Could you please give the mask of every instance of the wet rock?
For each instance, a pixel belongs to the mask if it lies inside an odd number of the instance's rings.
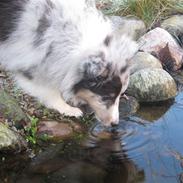
[[[161,25],[162,28],[167,30],[169,33],[173,35],[181,46],[183,46],[183,15],[175,15],[163,21]]]
[[[101,140],[111,139],[112,135],[110,132],[106,131],[101,131],[96,134],[96,135],[99,140],[100,140],[103,139]]]
[[[14,122],[18,124],[18,122],[23,121],[27,121],[28,119],[24,112],[23,112],[15,98],[14,98],[7,93],[6,91],[2,90],[0,90],[0,116],[4,116],[2,117],[13,120]]]
[[[153,102],[162,101],[175,97],[177,93],[177,89],[176,84],[173,78],[165,71],[161,69],[143,69],[131,75],[130,80],[129,86],[127,90],[127,93],[130,95],[135,97],[138,101],[143,102]]]
[[[112,16],[110,18],[112,22],[114,29],[121,34],[126,34],[132,38],[132,39],[136,40],[142,36],[146,31],[146,27],[143,21],[138,19],[128,17]]]
[[[129,116],[136,113],[139,107],[139,103],[138,102],[134,97],[130,96],[128,96],[128,99],[123,98],[122,97],[120,101],[119,110],[120,118],[128,117]]]
[[[168,110],[173,103],[173,100],[171,101],[172,100],[168,101],[170,100],[162,102],[154,103],[142,104],[141,103],[140,108],[137,112],[137,115],[142,119],[152,122],[161,118]]]
[[[8,152],[6,151],[15,152],[25,150],[25,149],[27,146],[27,142],[17,133],[9,129],[6,125],[1,122],[0,123],[0,152]]]
[[[150,54],[151,53],[143,52],[138,52],[132,59],[132,63],[133,65],[131,69],[131,74],[136,73],[134,72],[138,71],[142,69],[149,68],[158,68],[162,69],[162,65],[160,61],[155,57]]]
[[[177,86],[179,92],[182,92],[183,90],[183,70],[180,70],[176,72],[172,72],[170,73],[172,77],[173,77],[176,82]]]
[[[142,37],[139,40],[140,50],[146,52],[148,52],[157,57],[163,64],[166,68],[170,70],[175,71],[181,68],[183,63],[183,51],[181,48],[170,34],[165,30],[161,28],[155,28],[147,33]]]
[[[38,136],[41,136],[45,134],[49,136],[47,137],[51,140],[61,140],[69,138],[73,136],[75,132],[80,132],[82,131],[82,127],[78,124],[75,124],[73,121],[72,123],[68,122],[48,121],[40,121],[38,125]]]

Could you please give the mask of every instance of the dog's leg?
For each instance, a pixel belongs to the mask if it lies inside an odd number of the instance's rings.
[[[53,89],[40,84],[39,85],[34,82],[30,80],[25,79],[21,77],[18,77],[17,80],[18,84],[26,91],[31,95],[39,99],[40,102],[44,104],[49,108],[55,109],[56,110],[62,114],[69,116],[79,117],[83,115],[82,111],[78,108],[77,107],[73,107],[67,104],[61,96],[59,90],[55,90]]]
[[[60,95],[59,92],[53,92],[48,91],[49,93],[49,98],[46,93],[46,95],[45,102],[44,100],[45,105],[46,105],[51,108],[55,109],[61,113],[62,114],[67,115],[65,116],[70,116],[79,117],[83,115],[82,111],[78,108],[77,107],[73,107],[67,104]]]

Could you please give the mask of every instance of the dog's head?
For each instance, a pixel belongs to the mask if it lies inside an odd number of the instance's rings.
[[[93,51],[89,51],[83,58],[78,72],[82,74],[82,78],[74,87],[74,91],[76,96],[87,103],[94,111],[97,118],[106,126],[113,124],[118,124],[119,118],[119,102],[121,94],[125,91],[128,85],[129,75],[129,60],[134,54],[137,50],[137,45],[135,43],[125,36],[119,38],[110,36],[107,36],[104,40],[102,44],[97,50]]]

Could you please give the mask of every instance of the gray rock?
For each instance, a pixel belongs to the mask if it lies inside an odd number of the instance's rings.
[[[162,101],[175,97],[177,93],[177,89],[176,84],[173,78],[165,71],[161,69],[154,69],[148,68],[150,69],[144,69],[137,72],[132,75],[131,74],[129,86],[127,90],[128,94],[135,97],[138,101],[143,102],[153,102]]]
[[[17,133],[11,130],[4,124],[0,122],[0,152],[5,152],[9,151],[14,152],[24,150],[27,146],[27,142]]]
[[[5,118],[7,118],[13,120],[15,122],[23,121],[27,121],[28,119],[24,112],[23,112],[15,98],[14,98],[7,93],[6,91],[2,90],[0,90],[0,115],[4,117]]]
[[[183,45],[183,15],[175,15],[167,19],[162,22],[161,27],[166,30],[174,36],[182,47]]]
[[[124,98],[121,98],[119,106],[119,111],[120,119],[126,117],[130,116],[131,115],[136,113],[139,108],[139,104],[137,100],[133,97],[129,96],[128,99],[128,100]]]
[[[162,65],[160,61],[157,58],[146,52],[138,52],[132,59],[132,63],[131,74],[132,74],[142,69],[149,68],[158,68],[162,69]]]
[[[126,34],[132,38],[132,39],[136,40],[142,36],[146,31],[146,27],[143,21],[142,20],[134,19],[136,18],[125,17],[115,16],[111,16],[110,19],[112,21],[114,29],[115,30],[121,34]]]
[[[164,66],[168,68],[169,70],[176,71],[182,67],[183,63],[183,51],[172,36],[171,34],[170,34],[165,30],[161,28],[156,28],[150,31],[140,38],[138,42],[140,46],[140,50],[146,52],[150,53],[155,56],[162,62]]]
[[[178,92],[182,92],[183,90],[183,70],[180,70],[176,72],[172,72],[170,73],[172,77],[173,77],[176,82],[178,90]]]

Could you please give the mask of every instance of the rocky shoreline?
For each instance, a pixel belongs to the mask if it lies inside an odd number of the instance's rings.
[[[137,112],[140,102],[147,103],[161,102],[173,99],[177,94],[178,92],[182,91],[183,77],[182,64],[183,66],[183,15],[174,15],[161,23],[160,26],[148,31],[147,31],[144,23],[140,20],[132,18],[119,17],[115,16],[110,17],[114,26],[114,30],[122,34],[126,34],[139,43],[139,51],[131,60],[132,66],[129,86],[126,93],[130,96],[128,101],[121,98],[120,111],[120,116],[121,118],[129,116]],[[88,128],[94,121],[90,115],[79,120],[77,119],[72,119],[62,116],[55,111],[49,110],[42,106],[15,86],[10,76],[1,69],[0,76],[0,152],[19,152],[27,149],[30,144],[36,144],[36,138],[41,137],[45,140],[58,141],[80,137],[85,134]]]

